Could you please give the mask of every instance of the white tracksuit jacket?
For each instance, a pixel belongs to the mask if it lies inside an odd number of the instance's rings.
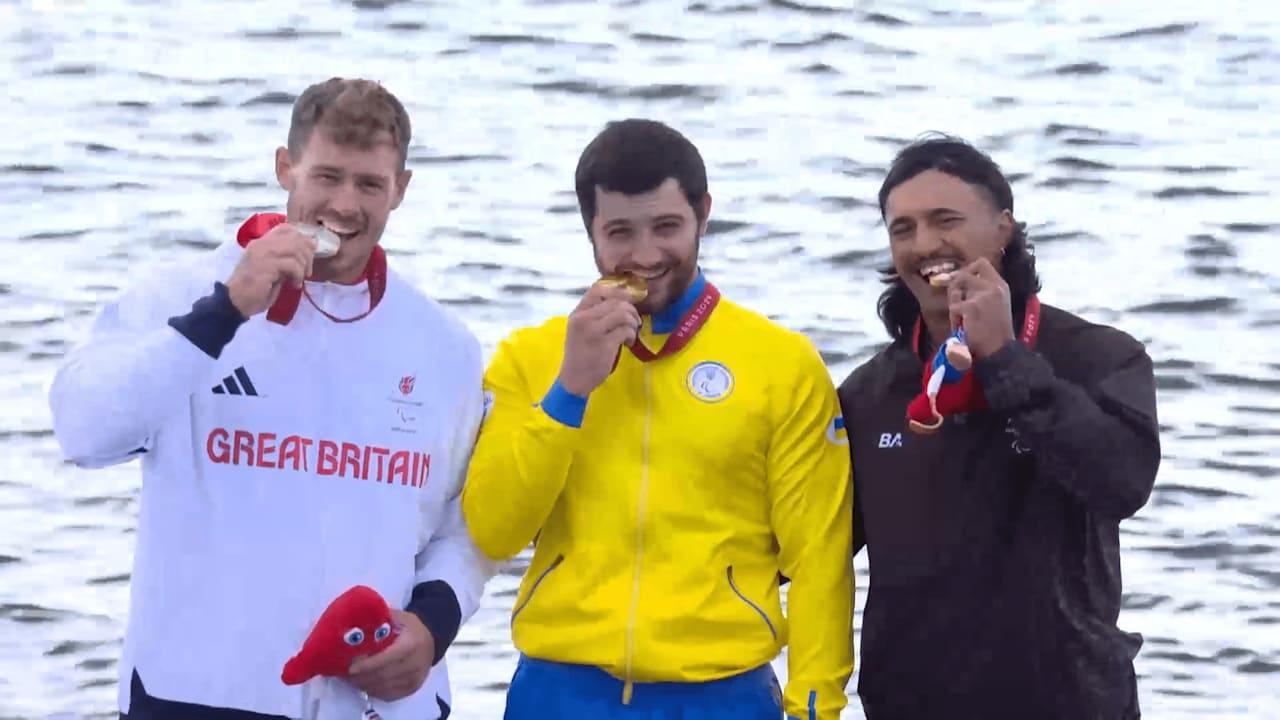
[[[364,706],[360,695],[343,681],[325,680],[289,687],[280,680],[283,663],[296,652],[327,603],[355,583],[377,589],[393,608],[407,608],[416,585],[433,581],[428,624],[444,646],[475,611],[494,566],[473,546],[460,511],[459,496],[475,435],[483,416],[482,355],[478,341],[459,321],[388,269],[385,296],[368,317],[342,325],[325,318],[304,298],[286,326],[257,315],[238,327],[226,347],[229,302],[207,298],[230,274],[244,250],[233,240],[193,262],[145,274],[97,315],[89,339],[66,358],[49,389],[55,434],[67,458],[84,469],[141,459],[142,485],[129,621],[120,673],[120,709],[129,709],[130,681],[135,667],[151,697],[300,718],[333,717],[356,720]],[[384,720],[426,720],[438,717],[440,702],[451,703],[447,666],[441,659],[417,694],[395,703],[373,702]],[[313,302],[339,318],[354,316],[370,307],[365,281],[353,286],[308,282]]]

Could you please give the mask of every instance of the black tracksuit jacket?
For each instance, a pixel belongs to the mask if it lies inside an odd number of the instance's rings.
[[[1122,597],[1118,523],[1141,509],[1150,495],[1161,456],[1152,361],[1141,344],[1122,332],[1044,305],[1035,349],[1013,343],[973,367],[992,409],[950,418],[934,436],[913,435],[906,427],[906,406],[921,389],[922,362],[908,340],[895,342],[853,372],[839,388],[852,456],[855,490],[855,551],[867,547],[871,580],[862,622],[858,692],[869,720],[997,720],[1128,720],[1139,717],[1133,661],[1143,640],[1116,627]]]

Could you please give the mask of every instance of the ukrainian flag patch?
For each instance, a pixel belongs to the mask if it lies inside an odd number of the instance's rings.
[[[835,444],[842,445],[847,444],[848,440],[844,418],[841,416],[836,416],[829,425],[827,431],[827,437],[829,441]]]

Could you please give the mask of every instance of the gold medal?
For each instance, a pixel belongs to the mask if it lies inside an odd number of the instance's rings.
[[[647,295],[647,281],[642,277],[631,274],[609,275],[596,282],[596,284],[605,287],[620,287],[626,289],[631,297],[631,302],[636,303],[642,301]]]

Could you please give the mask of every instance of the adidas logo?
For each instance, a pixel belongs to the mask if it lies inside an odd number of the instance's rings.
[[[233,375],[226,377],[220,385],[214,385],[211,391],[215,394],[226,394],[237,395],[258,396],[258,393],[243,366],[235,369]]]

